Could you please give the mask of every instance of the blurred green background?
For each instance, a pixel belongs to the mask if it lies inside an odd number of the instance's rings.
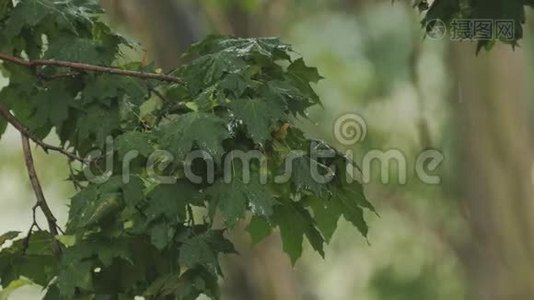
[[[533,41],[529,24],[521,47],[514,52],[510,47],[499,45],[490,54],[482,53],[475,58],[475,44],[425,40],[419,22],[423,16],[407,2],[374,1],[280,0],[224,0],[185,1],[102,0],[103,4],[110,12],[110,21],[126,35],[143,41],[146,56],[154,59],[167,70],[179,63],[178,55],[188,44],[211,32],[244,36],[279,36],[305,57],[308,64],[317,66],[325,79],[316,86],[325,107],[310,111],[310,121],[301,120],[300,124],[310,135],[325,140],[343,150],[352,150],[358,164],[370,150],[399,150],[408,158],[407,184],[381,183],[378,167],[372,169],[372,181],[366,185],[366,192],[381,216],[367,215],[371,228],[368,242],[342,220],[323,259],[308,249],[293,271],[276,235],[253,248],[243,230],[238,228],[231,238],[239,244],[241,256],[223,258],[227,275],[224,285],[224,299],[399,300],[534,299],[518,276],[532,282],[532,238],[532,159],[531,124],[533,94],[528,81],[534,75],[528,63],[534,58]],[[11,128],[0,143],[0,232],[28,229],[31,223],[31,210],[34,200],[25,174],[19,136]],[[67,180],[69,167],[58,156],[37,152],[37,167],[46,195],[60,220],[65,220],[68,200],[73,191]],[[365,140],[348,148],[337,141],[334,134],[335,120],[346,113],[357,113],[366,120],[368,132]],[[441,176],[440,185],[426,185],[414,173],[415,161],[420,153],[430,148],[439,150],[446,158],[434,174]],[[12,299],[38,299],[39,289],[29,287],[19,290]],[[500,220],[500,212],[510,220]]]

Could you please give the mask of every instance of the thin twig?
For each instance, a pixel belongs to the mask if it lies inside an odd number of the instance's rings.
[[[36,202],[35,207],[39,207],[43,213],[46,219],[48,224],[49,230],[52,236],[58,236],[58,229],[57,220],[53,214],[45,198],[38,178],[35,169],[34,162],[30,146],[29,137],[21,133],[23,151],[25,159],[25,162],[30,181],[36,197]],[[61,248],[58,241],[54,238],[54,242],[52,246],[52,249],[55,255],[61,255]]]
[[[80,191],[84,188],[83,187],[76,178],[73,166],[72,165],[72,161],[69,161],[68,164],[69,168],[70,178],[73,184],[76,191]]]
[[[65,231],[58,225],[56,225],[57,230],[63,235],[65,235]]]
[[[190,224],[188,224],[192,227],[196,226],[195,225],[194,215],[191,205],[188,204],[187,206],[187,210],[189,215],[190,220],[189,221]]]
[[[13,126],[23,135],[27,137],[41,147],[42,147],[45,152],[53,151],[58,152],[68,157],[69,159],[82,162],[83,164],[84,160],[76,155],[60,147],[50,145],[45,143],[34,135],[13,115],[9,111],[6,107],[0,104],[0,115]]]
[[[0,52],[0,59],[6,61],[30,68],[41,66],[52,66],[68,68],[70,69],[83,71],[109,74],[146,79],[163,81],[183,84],[182,79],[171,75],[127,70],[111,67],[107,67],[96,65],[64,61],[48,60],[27,60],[4,53]]]
[[[24,255],[29,247],[30,240],[33,232],[33,229],[36,228],[40,231],[42,230],[39,225],[37,221],[36,215],[36,211],[39,206],[40,205],[36,204],[32,207],[32,224],[29,229],[27,234],[23,242],[23,253]]]

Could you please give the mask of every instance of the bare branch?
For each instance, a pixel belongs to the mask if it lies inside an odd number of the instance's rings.
[[[34,162],[30,146],[29,137],[21,133],[23,151],[25,159],[25,162],[30,181],[36,197],[36,203],[34,207],[34,213],[36,207],[39,207],[43,213],[47,221],[50,232],[54,237],[58,235],[58,229],[57,220],[53,214],[45,198],[38,178],[35,169]],[[61,248],[57,240],[54,240],[53,247],[53,252],[57,255],[61,255]],[[31,227],[30,233],[32,229]]]
[[[34,135],[13,115],[9,111],[6,107],[0,104],[0,115],[14,127],[23,135],[30,139],[45,150],[45,152],[53,151],[58,152],[68,157],[69,159],[82,162],[83,164],[84,160],[76,155],[60,147],[50,145],[45,143]]]
[[[4,53],[0,52],[0,60],[11,62],[25,67],[32,68],[38,66],[52,66],[68,68],[74,70],[90,72],[101,73],[146,79],[163,81],[183,84],[182,79],[174,76],[165,74],[151,73],[127,70],[111,67],[107,67],[96,65],[64,61],[48,60],[32,60],[30,61]]]

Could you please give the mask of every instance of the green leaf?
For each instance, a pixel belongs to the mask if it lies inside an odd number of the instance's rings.
[[[324,78],[323,77],[319,75],[318,69],[314,67],[309,67],[307,66],[302,58],[300,58],[296,60],[288,67],[288,72],[297,77],[301,80],[305,82],[311,82],[316,83],[320,80]]]
[[[74,296],[76,288],[80,288],[88,290],[92,288],[93,284],[92,276],[93,268],[93,263],[90,261],[82,261],[77,258],[76,254],[72,255],[68,252],[66,252],[62,260],[61,267],[58,277],[57,283],[61,296],[65,297],[69,299]]]
[[[26,0],[24,1],[20,1],[12,12],[11,12],[9,20],[7,22],[5,30],[6,34],[11,38],[17,36],[24,27],[29,26],[34,26],[40,23],[43,19],[49,15],[54,8],[55,5],[49,0]]]
[[[85,241],[78,247],[84,247],[92,250],[92,254],[97,256],[100,261],[104,267],[108,267],[112,265],[114,259],[119,258],[132,264],[133,264],[132,258],[132,254],[131,245],[128,241],[129,240],[118,238],[112,239],[104,239],[100,240],[96,239],[89,239]]]
[[[273,205],[276,203],[272,193],[265,184],[263,185],[256,181],[252,181],[248,183],[245,192],[247,198],[250,211],[254,214],[258,216],[270,217],[273,212]]]
[[[113,217],[115,213],[119,211],[123,206],[123,202],[122,195],[118,193],[111,193],[109,194],[104,194],[99,197],[97,201],[93,201],[90,205],[87,206],[85,211],[83,211],[80,217],[81,221],[81,226],[85,227],[95,225],[100,225],[109,218]]]
[[[290,59],[289,52],[291,52],[291,48],[289,45],[282,43],[278,38],[229,38],[221,36],[211,36],[196,44],[191,49],[190,53],[197,53],[203,55],[207,55],[212,53],[225,52],[232,53],[238,57],[246,58],[248,59],[261,57],[261,59],[267,61],[288,60]]]
[[[127,263],[128,266],[133,265],[133,246],[129,240],[121,238],[104,238],[92,236],[77,243],[73,246],[65,248],[60,265],[60,270],[58,275],[57,286],[61,295],[69,300],[77,288],[89,290],[98,282],[94,280],[95,268],[105,269],[112,266],[116,267],[116,274],[120,274],[120,268],[115,264],[119,261]]]
[[[235,178],[228,184],[220,180],[213,186],[208,189],[207,193],[212,196],[212,205],[220,210],[227,226],[231,228],[244,216],[247,206],[256,215],[269,217],[272,213],[274,203],[272,193],[268,191],[265,185],[260,184],[258,180],[251,180],[247,183],[243,182],[242,178]]]
[[[52,246],[53,242],[54,244],[55,237],[48,232],[44,231],[38,231],[32,233],[30,237],[29,244],[24,254],[31,255],[38,255],[53,256]],[[20,243],[23,244],[25,240],[19,240],[16,244]]]
[[[302,91],[299,87],[294,84],[289,80],[275,80],[268,82],[264,89],[261,93],[262,97],[270,99],[275,99],[278,101],[285,101],[290,112],[295,116],[299,115],[303,117],[307,117],[305,111],[312,106],[319,103],[318,97],[312,89],[308,86],[305,86],[306,90]]]
[[[174,233],[172,228],[169,228],[169,227],[166,222],[160,222],[151,226],[150,233],[151,242],[157,249],[161,250],[167,247],[171,238]]]
[[[68,299],[72,299],[77,288],[87,291],[92,291],[94,284],[99,283],[95,279],[95,269],[116,266],[115,275],[120,274],[120,268],[115,265],[116,259],[120,259],[128,264],[128,266],[134,265],[133,258],[133,252],[143,249],[140,245],[136,245],[130,244],[129,240],[122,238],[102,238],[94,235],[78,243],[74,246],[65,249],[62,256],[58,278],[56,282],[61,295]],[[136,263],[141,263],[138,257]],[[151,262],[155,265],[155,260]]]
[[[76,243],[76,236],[74,235],[61,235],[56,237],[58,241],[62,243],[65,246],[70,247],[75,245]]]
[[[162,124],[159,130],[159,139],[161,146],[165,149],[170,151],[177,156],[176,159],[183,159],[195,146],[211,155],[215,159],[220,159],[224,151],[222,143],[225,139],[229,137],[224,120],[214,115],[205,113],[189,113],[182,115],[174,116]]]
[[[198,268],[196,269],[190,269],[186,271],[181,275],[175,274],[167,274],[157,279],[144,293],[145,297],[152,299],[158,299],[167,296],[174,296],[178,299],[185,300],[196,300],[202,293],[213,299],[218,299],[219,295],[219,290],[217,284],[217,276]]]
[[[117,138],[117,148],[119,156],[123,158],[126,154],[133,151],[137,151],[141,155],[145,157],[149,157],[154,152],[154,148],[150,141],[151,135],[147,133],[140,132],[134,131],[125,133]]]
[[[293,266],[301,255],[302,251],[303,235],[305,230],[306,224],[303,223],[301,218],[297,218],[295,211],[282,206],[275,208],[275,213],[274,217],[280,229],[283,245],[283,249],[288,255],[291,260]]]
[[[16,231],[11,231],[6,233],[1,236],[0,237],[0,247],[6,242],[14,239],[20,235],[20,232]]]
[[[71,208],[69,212],[69,220],[67,228],[69,232],[75,232],[82,229],[97,226],[102,226],[115,221],[118,214],[126,205],[123,193],[123,187],[130,185],[131,189],[137,184],[143,184],[138,181],[131,181],[128,185],[122,182],[122,176],[114,176],[104,183],[99,185],[95,184],[91,185],[74,196],[71,202]]]
[[[197,191],[192,184],[186,181],[179,181],[174,184],[162,184],[155,187],[147,196],[149,204],[145,211],[149,221],[163,217],[167,220],[173,222],[182,222],[186,220],[185,211],[186,205],[195,201],[199,196]]]
[[[52,251],[52,244],[55,238],[47,232],[40,231],[33,232],[29,240],[25,239],[15,241],[11,247],[0,250],[0,282],[3,286],[7,286],[12,282],[18,280],[21,276],[29,279],[34,283],[43,286],[47,285],[57,273],[57,260]]]
[[[302,253],[302,244],[305,235],[307,237],[312,247],[324,257],[324,252],[323,247],[324,241],[321,235],[317,230],[313,221],[313,220],[307,211],[294,205],[288,205],[280,206],[275,206],[273,218],[274,222],[279,226],[283,244],[283,248],[290,258],[293,265],[294,265]]]
[[[243,95],[247,88],[252,87],[254,83],[248,74],[235,73],[231,73],[226,76],[220,83],[218,86],[219,89],[225,90],[235,99],[239,99]]]
[[[333,200],[325,200],[315,197],[309,197],[310,201],[309,204],[313,211],[313,216],[318,228],[324,236],[326,241],[329,242],[331,239],[337,227],[338,221],[342,214],[342,211],[339,210],[340,206],[333,203]]]
[[[108,65],[112,63],[115,55],[114,47],[118,45],[104,45],[100,42],[89,39],[66,37],[63,37],[53,40],[50,44],[44,58],[49,59],[92,64],[101,65]]]
[[[186,219],[186,205],[194,203],[200,198],[200,194],[191,183],[184,181],[179,181],[174,184],[162,184],[157,186],[147,195],[148,203],[144,211],[147,217],[146,222],[151,223],[149,233],[153,245],[160,249],[166,248],[174,235],[178,224],[185,223]]]
[[[304,154],[289,157],[288,159],[292,158],[293,165],[291,176],[291,180],[297,191],[306,191],[313,192],[317,197],[324,198],[329,197],[330,192],[325,184],[321,183],[313,176],[314,172],[318,175],[326,176],[326,174],[330,174],[332,171],[326,166]]]
[[[148,93],[147,85],[138,79],[134,78],[117,76],[105,74],[94,75],[88,76],[82,91],[82,99],[86,104],[93,103],[101,103],[108,106],[122,99],[127,99],[136,106],[142,105]],[[138,69],[133,67],[134,71],[138,71]]]
[[[229,74],[241,72],[247,68],[245,61],[238,57],[235,52],[227,51],[223,51],[205,55],[201,57],[184,67],[183,71],[180,73],[180,77],[184,78],[190,83],[190,87],[193,93],[197,93],[206,87],[211,86],[222,78],[225,74]]]
[[[244,217],[247,205],[247,197],[245,192],[243,189],[244,184],[237,180],[235,180],[229,184],[222,182],[218,182],[208,190],[208,194],[212,195],[213,202],[211,206],[219,209],[224,219],[226,226],[232,229],[242,217]]]
[[[438,19],[447,24],[449,24],[452,19],[460,14],[460,0],[437,0],[439,1],[434,1],[427,12],[423,21],[423,26],[426,26],[430,21]],[[428,30],[433,29],[431,28],[427,28]]]
[[[71,106],[74,96],[67,91],[65,85],[59,82],[47,86],[42,90],[40,90],[30,99],[35,107],[46,107],[46,109],[36,109],[34,114],[32,117],[32,123],[42,126],[46,125],[48,121],[54,126],[61,127],[66,119],[67,120],[69,113],[69,107]]]
[[[249,135],[256,143],[261,144],[268,140],[272,139],[271,134],[278,122],[287,119],[285,112],[287,108],[284,103],[275,99],[261,99],[239,99],[230,102],[229,106],[233,111],[238,119],[242,120],[246,126]]]
[[[365,238],[367,236],[369,229],[365,221],[363,208],[366,208],[376,213],[374,208],[367,200],[363,192],[361,184],[356,183],[348,186],[344,186],[335,191],[332,200],[338,207],[337,209],[342,212],[345,219],[353,224]]]
[[[126,206],[134,207],[140,203],[144,198],[144,193],[145,185],[142,179],[136,176],[131,176],[128,183],[123,184],[122,189],[124,199]]]
[[[253,216],[246,230],[250,235],[254,244],[256,244],[263,240],[272,234],[272,228],[268,221],[265,218],[257,216]]]
[[[107,107],[99,105],[92,105],[88,107],[85,107],[82,115],[78,118],[76,130],[77,132],[77,139],[84,141],[90,140],[92,145],[93,144],[99,148],[104,150],[104,146],[108,137],[114,137],[120,130],[120,124],[118,106]]]
[[[8,300],[11,294],[20,288],[25,286],[32,285],[32,281],[22,278],[11,282],[8,286],[0,290],[0,300]]]
[[[208,232],[195,236],[185,241],[180,248],[180,254],[179,258],[180,264],[192,268],[199,266],[206,268],[209,271],[214,274],[219,274],[221,273],[218,260],[218,254],[223,253],[235,253],[235,250],[231,242],[224,238],[222,231],[208,231]]]

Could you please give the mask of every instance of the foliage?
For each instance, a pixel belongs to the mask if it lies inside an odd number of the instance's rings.
[[[327,159],[317,158],[311,153],[316,146],[329,148],[320,142],[307,139],[299,129],[291,125],[296,117],[306,117],[306,109],[321,102],[311,86],[321,79],[316,68],[308,67],[290,47],[276,39],[243,39],[212,36],[193,46],[184,59],[187,63],[169,75],[180,77],[180,83],[137,76],[123,76],[50,64],[27,65],[5,60],[0,69],[9,80],[9,85],[0,91],[0,100],[32,134],[32,138],[44,138],[54,131],[61,141],[61,147],[79,157],[85,157],[95,149],[109,152],[108,137],[113,137],[112,159],[112,175],[96,182],[88,179],[80,167],[70,178],[79,190],[71,199],[69,217],[65,232],[56,236],[42,230],[31,232],[21,239],[19,233],[8,233],[0,237],[0,244],[13,243],[0,251],[0,282],[3,287],[14,287],[22,277],[47,289],[45,299],[131,299],[137,295],[149,299],[195,299],[201,294],[218,299],[219,255],[236,253],[232,243],[225,238],[225,232],[232,229],[238,221],[251,219],[248,229],[254,241],[259,242],[276,229],[280,230],[284,248],[294,264],[301,254],[304,236],[316,251],[324,255],[323,244],[330,239],[341,216],[351,222],[365,236],[368,230],[364,217],[364,209],[374,210],[365,197],[360,182],[346,183],[348,159],[338,153]],[[11,0],[0,0],[0,52],[31,61],[66,61],[112,67],[146,73],[155,67],[127,61],[121,51],[133,44],[111,30],[101,20],[101,9],[91,1],[22,0],[15,5]],[[250,182],[241,179],[247,170],[230,158],[233,181],[225,182],[225,163],[235,150],[260,152],[266,158],[265,169],[261,160],[250,164]],[[210,174],[207,162],[193,161],[190,167],[201,178],[197,183],[187,179],[187,157],[194,149],[213,157],[214,169]],[[276,182],[275,177],[281,174],[289,157],[293,159],[293,176],[285,183]],[[331,175],[331,181],[320,185],[310,175],[312,165]],[[96,172],[107,169],[106,157],[99,157],[86,167]],[[172,157],[156,157],[156,171],[149,165],[158,150],[167,150]],[[173,179],[171,184],[155,180],[154,173]],[[130,161],[127,155],[135,150],[138,156]],[[126,161],[131,167],[127,172],[121,168]],[[7,123],[0,119],[0,133]],[[53,247],[61,242],[59,251]]]
[[[423,20],[423,25],[431,24],[430,21],[438,19],[442,21],[450,27],[451,23],[454,19],[491,20],[511,20],[513,23],[513,38],[509,39],[500,39],[502,41],[516,46],[518,41],[523,37],[523,25],[525,22],[525,6],[532,6],[534,2],[530,0],[489,0],[485,1],[477,0],[437,0],[432,2]],[[494,45],[495,39],[483,40],[478,41],[477,53],[481,48],[489,49]],[[427,30],[432,30],[434,26],[427,26]],[[417,3],[429,3],[424,0]],[[425,5],[424,10],[428,7]]]

